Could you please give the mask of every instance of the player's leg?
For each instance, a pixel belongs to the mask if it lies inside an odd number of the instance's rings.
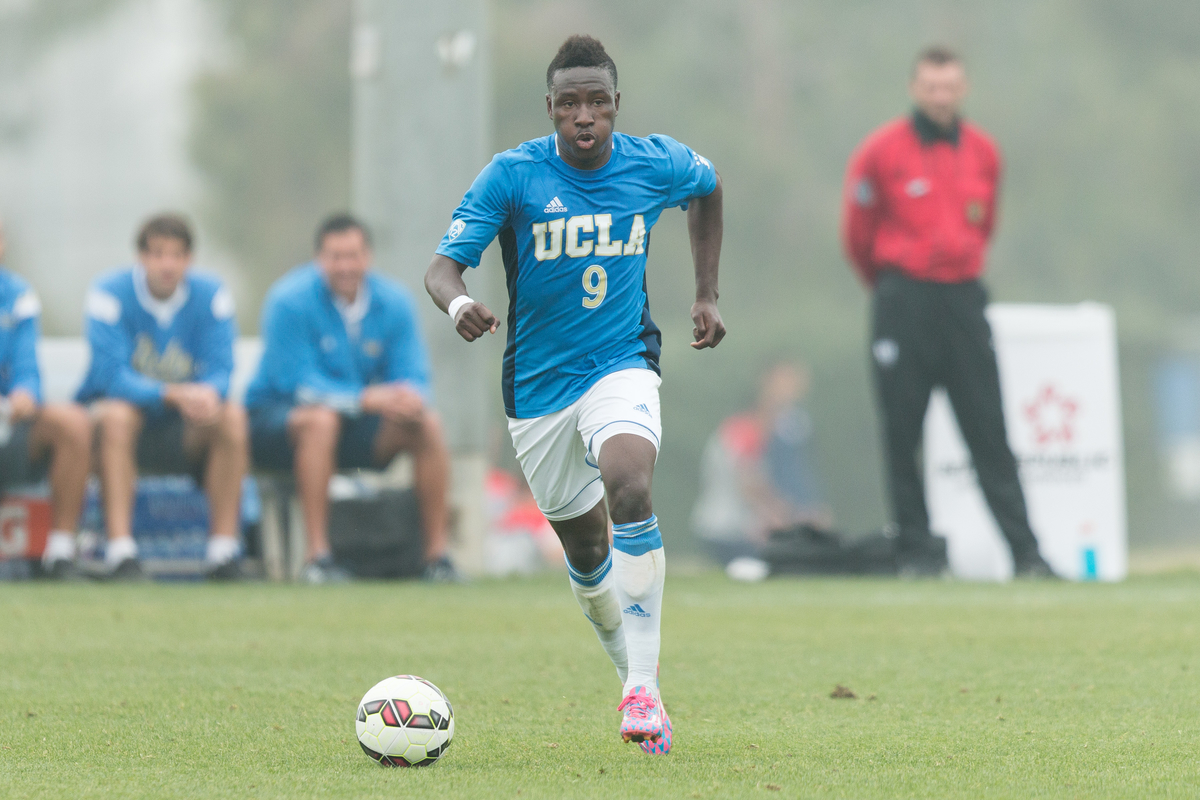
[[[306,569],[306,579],[319,583],[326,575],[343,580],[346,574],[334,571],[328,538],[328,522],[329,510],[328,487],[336,468],[336,457],[342,422],[338,411],[317,404],[293,407],[287,417],[287,429],[293,448],[293,470],[304,521],[308,543],[308,564],[316,570]]]
[[[116,578],[136,578],[142,573],[137,559],[137,548],[132,536],[132,510],[137,477],[136,449],[144,423],[144,415],[139,408],[123,400],[107,399],[96,404],[94,411],[97,428],[97,448],[103,510],[107,535],[105,559],[111,575]]]
[[[604,480],[613,527],[613,556],[617,593],[622,611],[629,665],[624,687],[622,735],[628,741],[657,741],[663,734],[666,723],[658,686],[658,667],[661,638],[661,613],[665,574],[665,556],[657,519],[653,512],[650,498],[653,470],[657,449],[654,443],[636,434],[624,433],[609,437],[600,448],[598,463]]]
[[[440,419],[432,410],[424,410],[418,419],[408,422],[401,422],[378,418],[371,444],[373,464],[378,468],[385,468],[398,453],[405,452],[412,453],[414,469],[414,486],[419,502],[424,548],[425,574],[427,579],[440,582],[457,580],[458,576],[447,556],[448,536],[448,508],[447,497],[449,484],[450,458]],[[347,431],[343,440],[351,438],[353,432]]]
[[[946,388],[960,429],[971,455],[981,490],[1011,550],[1016,575],[1048,576],[1052,573],[1041,557],[1029,521],[1026,503],[1018,472],[1016,460],[1008,443],[996,360],[990,327],[984,315],[986,292],[978,283],[953,288],[961,297],[944,319],[947,335],[948,362]]]
[[[667,723],[662,710],[657,677],[659,656],[662,598],[665,579],[665,557],[657,519],[653,513],[651,494],[653,474],[661,433],[657,374],[648,369],[630,369],[611,374],[597,382],[581,400],[579,431],[588,444],[589,456],[601,472],[613,525],[613,558],[618,598],[621,606],[629,664],[624,687],[622,734],[627,741],[655,742],[661,739]]]
[[[551,524],[563,545],[571,589],[584,614],[591,623],[602,646],[612,661],[623,685],[628,673],[628,657],[620,604],[609,541],[609,519],[601,497],[590,510],[579,516],[569,519],[551,520]]]
[[[608,517],[603,502],[603,486],[598,469],[587,458],[587,452],[577,429],[577,403],[559,412],[534,419],[509,419],[509,428],[519,461],[539,508],[551,523],[563,545],[571,589],[623,683],[627,675],[627,652],[609,545]]]
[[[49,404],[41,409],[31,428],[27,455],[34,464],[43,464],[49,460],[49,481],[51,490],[52,528],[43,557],[43,564],[48,575],[65,575],[71,570],[75,557],[75,536],[84,500],[91,462],[92,436],[92,421],[86,409],[76,403]]]
[[[629,672],[624,685],[626,695],[637,686],[653,686],[656,682],[659,648],[662,595],[665,577],[665,562],[661,536],[651,502],[651,486],[657,451],[654,443],[636,434],[624,433],[609,437],[600,449],[598,463],[603,479],[613,526],[613,550],[618,592],[624,616],[625,636],[629,654]]]
[[[239,539],[242,482],[248,468],[248,422],[246,412],[238,403],[225,402],[212,423],[207,425],[186,424],[183,430],[183,450],[188,461],[193,464],[203,464],[203,484],[210,506],[210,536],[207,547],[206,566],[208,573],[215,578],[232,578],[237,576],[236,567],[240,548]]]
[[[936,348],[932,340],[927,299],[928,287],[898,275],[882,276],[873,296],[872,323],[872,368],[882,424],[885,452],[886,474],[893,519],[897,526],[899,559],[902,571],[918,574],[937,574],[944,568],[943,556],[933,552],[928,513],[918,461],[925,414],[936,377]]]

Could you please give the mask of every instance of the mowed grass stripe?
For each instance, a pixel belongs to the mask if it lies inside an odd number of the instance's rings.
[[[618,682],[561,577],[456,587],[370,584],[331,587],[182,585],[100,586],[0,585],[0,797],[728,797],[772,795],[798,797],[1194,797],[1200,793],[1197,764],[1200,577],[1141,579],[1118,585],[1024,584],[997,586],[942,582],[850,581],[774,581],[746,587],[713,575],[669,579],[664,624],[663,683],[676,729],[676,752],[653,759],[618,741]],[[458,718],[456,739],[442,762],[427,770],[387,771],[366,760],[354,740],[353,717],[360,694],[384,676],[409,672],[432,679],[451,697]],[[853,689],[856,699],[829,698],[836,683]]]

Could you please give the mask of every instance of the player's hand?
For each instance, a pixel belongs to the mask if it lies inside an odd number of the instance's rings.
[[[478,302],[471,302],[459,310],[455,325],[457,331],[467,342],[472,342],[481,337],[485,332],[494,334],[498,328],[500,323],[486,306]]]
[[[37,410],[37,402],[29,392],[21,389],[16,389],[8,397],[11,420],[17,421],[30,418],[34,416]]]
[[[163,397],[166,404],[176,408],[187,421],[203,425],[210,424],[217,418],[222,402],[220,396],[212,386],[204,383],[169,384]]]
[[[693,332],[694,340],[690,345],[696,349],[715,348],[726,335],[726,330],[715,302],[710,300],[697,300],[691,308],[691,316],[695,326]]]
[[[364,389],[360,397],[360,403],[363,410],[396,422],[409,423],[419,420],[424,411],[424,399],[421,394],[410,386],[400,383],[374,385]]]

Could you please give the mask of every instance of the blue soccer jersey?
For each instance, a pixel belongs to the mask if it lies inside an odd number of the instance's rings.
[[[472,184],[436,252],[471,267],[478,266],[483,250],[499,235],[509,294],[507,341],[503,366],[503,391],[506,413],[513,418],[532,418],[567,408],[603,376],[632,366],[657,370],[662,336],[650,317],[644,276],[650,231],[664,209],[687,206],[688,199],[708,195],[716,188],[716,173],[711,163],[675,140],[658,134],[643,138],[614,133],[612,158],[600,169],[580,171],[558,157],[555,134],[537,139],[495,156]]]

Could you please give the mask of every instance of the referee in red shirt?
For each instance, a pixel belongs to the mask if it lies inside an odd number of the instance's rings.
[[[898,531],[898,563],[904,575],[940,575],[947,568],[945,540],[932,535],[917,458],[929,396],[935,386],[945,387],[972,459],[986,500],[1011,549],[1017,577],[1048,577],[1053,574],[1039,553],[1030,525],[1015,458],[1007,442],[996,359],[985,311],[987,293],[979,278],[995,220],[1001,164],[997,147],[983,131],[960,118],[959,110],[968,88],[962,60],[948,48],[932,47],[918,55],[909,89],[916,107],[911,117],[894,120],[871,134],[852,155],[846,176],[842,234],[848,256],[864,283],[873,290],[871,351],[875,383],[882,412],[891,508]]]

